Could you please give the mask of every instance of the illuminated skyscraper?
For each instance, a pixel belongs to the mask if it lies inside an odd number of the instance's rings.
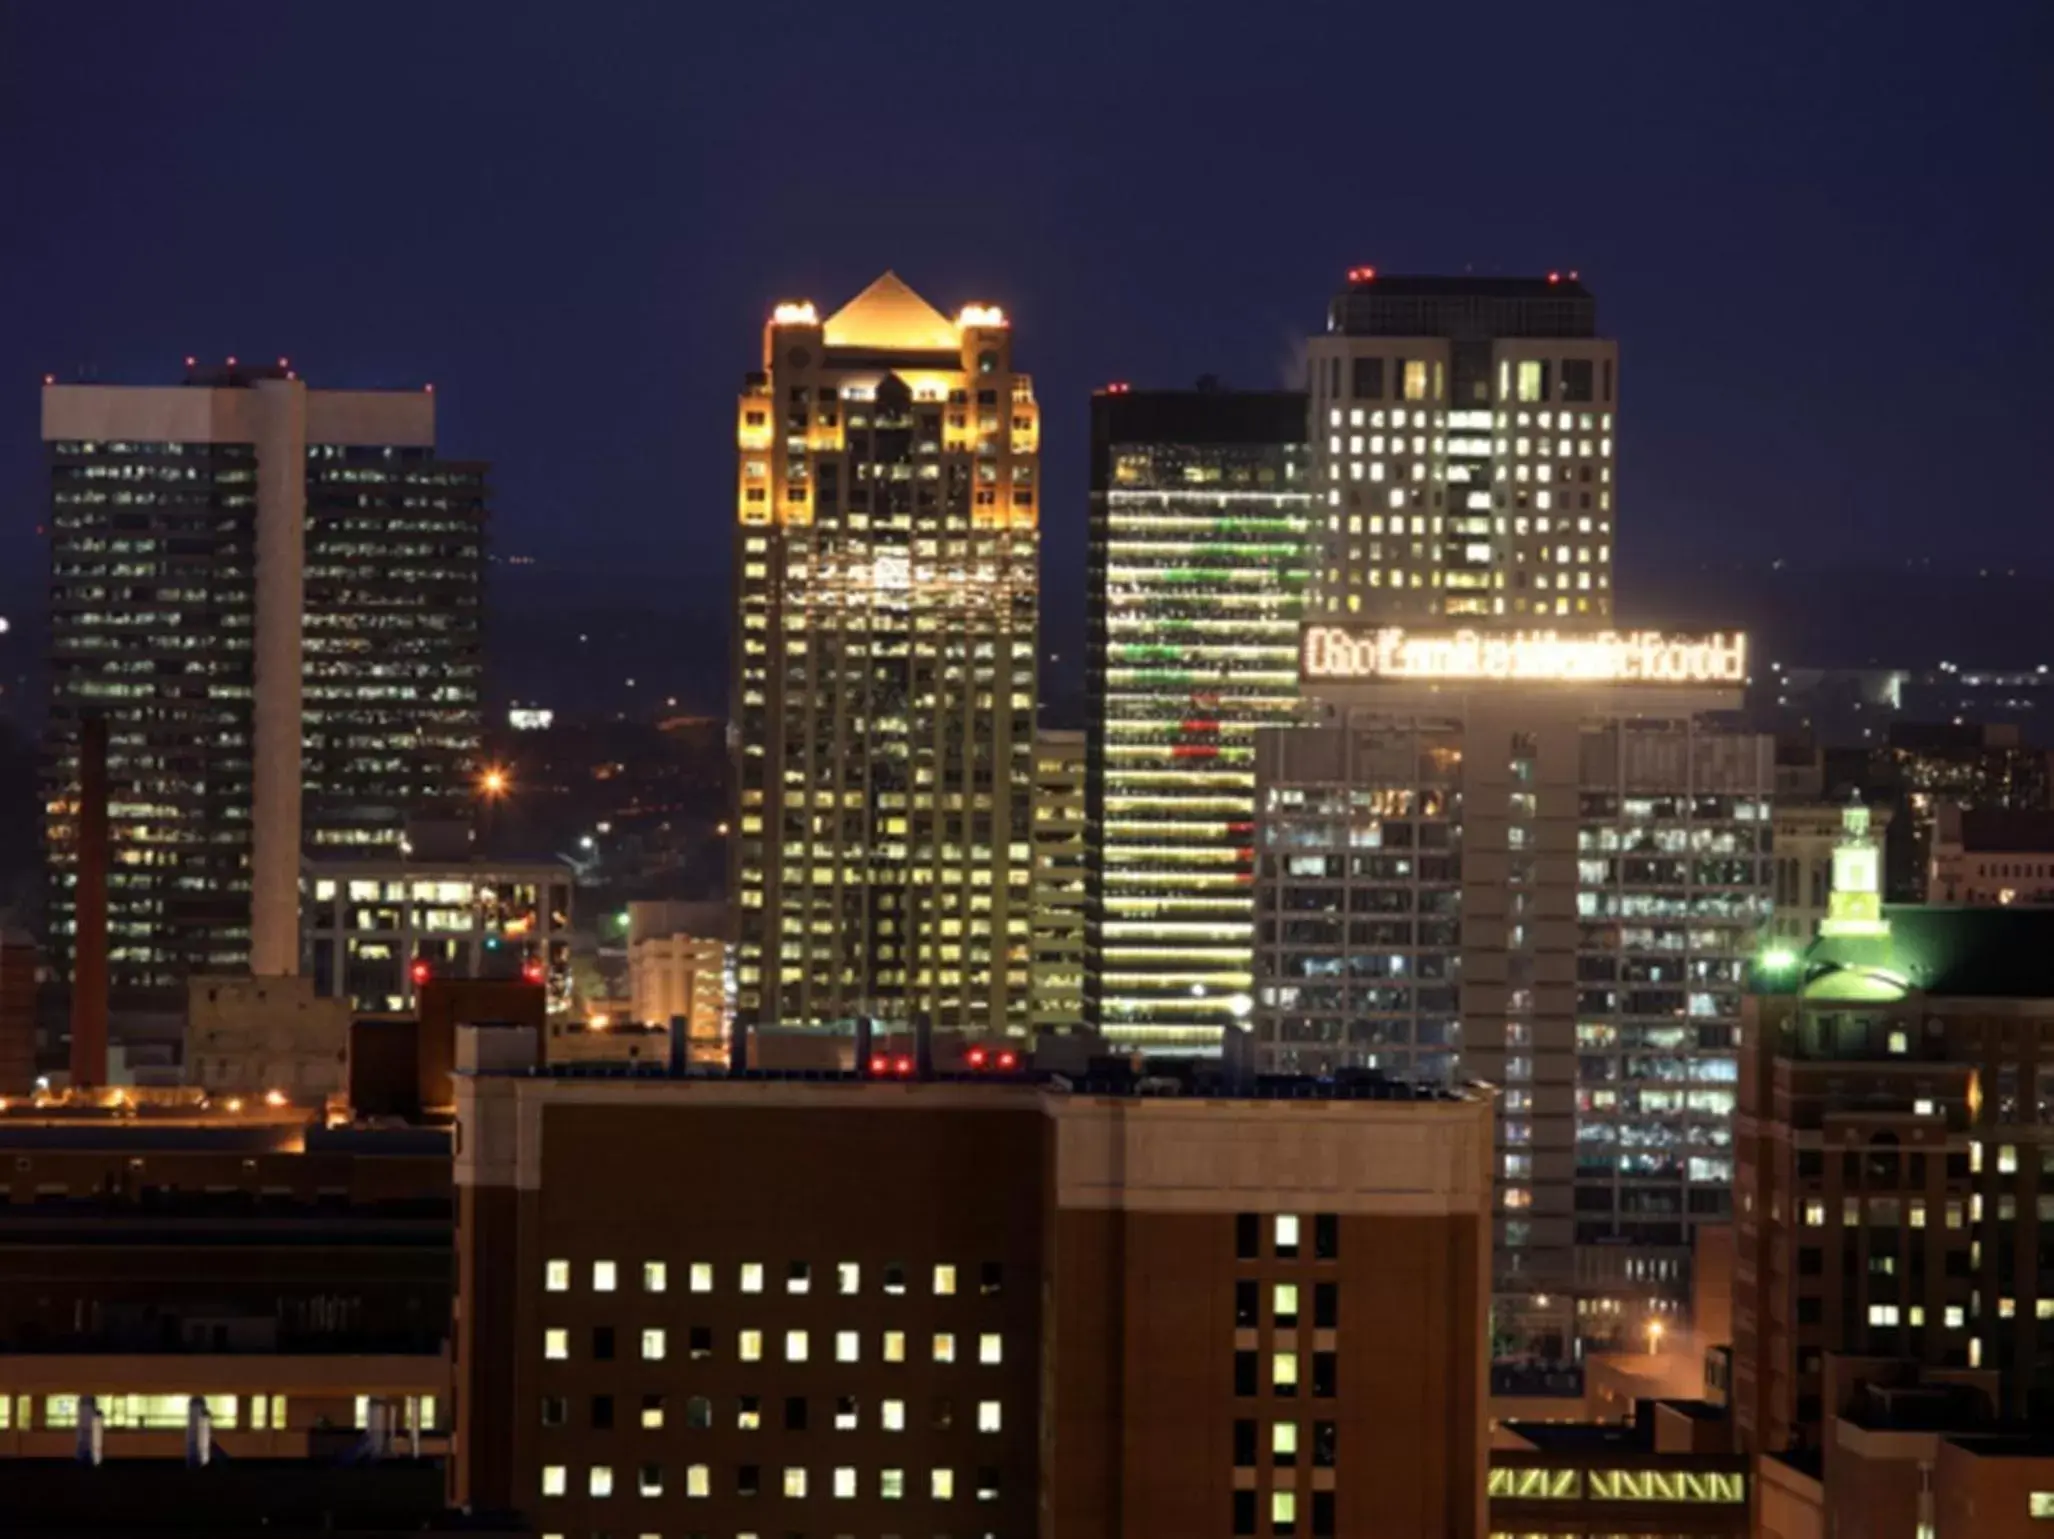
[[[1305,398],[1296,392],[1178,391],[1132,393],[1118,387],[1094,397],[1089,620],[1090,764],[1087,1019],[1121,1047],[1185,1052],[1217,1048],[1223,1031],[1242,1029],[1251,1008],[1256,730],[1298,720],[1297,632],[1316,554],[1310,542],[1305,461]]]
[[[1255,1062],[1275,1072],[1324,1074],[1359,1066],[1432,1082],[1467,1074],[1498,1085],[1498,1214],[1494,1223],[1497,1330],[1525,1349],[1566,1357],[1576,1344],[1638,1344],[1649,1321],[1667,1327],[1690,1299],[1691,1260],[1700,1227],[1730,1222],[1735,1069],[1744,965],[1769,914],[1774,742],[1718,724],[1739,703],[1746,649],[1736,637],[1677,640],[1657,674],[1608,672],[1605,665],[1634,650],[1591,639],[1531,646],[1515,667],[1471,668],[1462,649],[1417,638],[1411,656],[1379,653],[1375,623],[1309,628],[1303,689],[1328,712],[1323,726],[1262,735]]]
[[[1359,267],[1330,305],[1327,332],[1309,342],[1314,488],[1326,544],[1319,594],[1326,612],[1393,620],[1501,616],[1514,625],[1546,622],[1555,628],[1601,626],[1611,617],[1618,346],[1597,335],[1595,299],[1572,274],[1541,278],[1389,277]]]
[[[742,909],[736,1004],[742,1022],[804,1024],[864,1015],[976,1031],[1027,1029],[1030,972],[1031,799],[1036,684],[1038,415],[1029,378],[1013,372],[1008,321],[996,307],[969,305],[950,321],[889,272],[824,322],[810,303],[779,304],[764,332],[763,370],[747,377],[739,404],[735,726],[739,748],[733,888]]]
[[[283,367],[190,367],[182,386],[48,385],[41,405],[51,478],[52,623],[46,832],[51,853],[53,956],[68,966],[79,723],[93,713],[108,719],[111,799],[110,964],[116,1000],[129,1005],[171,1004],[192,973],[298,971],[301,854],[395,852],[410,818],[449,814],[468,798],[480,731],[485,467],[436,457],[434,396],[424,391],[313,391]]]

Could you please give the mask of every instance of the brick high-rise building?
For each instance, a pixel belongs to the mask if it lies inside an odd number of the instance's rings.
[[[283,366],[191,367],[178,387],[46,385],[41,407],[51,478],[51,633],[46,836],[51,850],[51,965],[69,975],[81,721],[90,714],[106,718],[112,803],[108,955],[116,1004],[174,1006],[195,973],[295,974],[300,958],[298,901],[302,853],[396,853],[408,821],[463,805],[481,731],[484,466],[440,458],[430,392],[313,390]]]
[[[995,1538],[1396,1533],[1470,1538],[1484,1532],[1489,1107],[1484,1099],[1366,1082],[1148,1096],[1124,1081],[772,1075],[592,1077],[532,1073],[533,1042],[480,1028],[462,1049],[478,1071],[460,1077],[459,1502],[525,1510],[543,1533],[985,1534]]]
[[[1852,807],[1834,861],[1834,888],[1820,938],[1802,950],[1777,946],[1757,958],[1745,1011],[1735,1138],[1737,1239],[1732,1400],[1738,1437],[1756,1452],[1817,1443],[1859,1375],[1835,1365],[1848,1360],[1904,1361],[1929,1374],[1987,1374],[2005,1415],[2045,1414],[2054,1385],[2054,910],[1881,905],[1881,858],[1863,808]]]
[[[739,404],[734,722],[738,752],[731,891],[740,907],[736,1010],[742,1023],[801,1025],[869,1017],[978,1031],[1027,1030],[1031,907],[1030,802],[1036,694],[1038,410],[1029,377],[1014,371],[1009,324],[998,308],[972,304],[948,319],[889,272],[824,321],[810,303],[779,304],[764,330],[762,369],[747,376]]]

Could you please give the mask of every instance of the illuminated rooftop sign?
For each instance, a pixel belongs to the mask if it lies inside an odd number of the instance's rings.
[[[1340,625],[1312,624],[1302,632],[1301,675],[1304,680],[1471,681],[1538,681],[1741,686],[1746,680],[1746,639],[1743,634],[1673,635],[1654,631],[1567,633],[1546,630],[1415,632],[1397,627],[1355,630]]]

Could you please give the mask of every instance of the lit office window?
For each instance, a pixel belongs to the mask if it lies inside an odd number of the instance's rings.
[[[595,1292],[612,1292],[616,1290],[617,1282],[617,1264],[610,1260],[598,1260],[592,1264],[592,1286]]]
[[[541,1494],[546,1497],[556,1497],[565,1495],[567,1488],[567,1467],[562,1465],[548,1465],[543,1467],[541,1474]]]
[[[644,1291],[650,1293],[662,1293],[667,1291],[667,1264],[660,1261],[646,1261],[643,1266],[643,1283]]]
[[[641,1354],[644,1361],[661,1361],[666,1357],[667,1333],[663,1328],[645,1328],[641,1334]]]
[[[559,1361],[568,1359],[568,1330],[563,1328],[550,1328],[545,1330],[544,1354],[546,1359]]]
[[[569,1291],[571,1264],[567,1259],[552,1259],[545,1262],[545,1291],[558,1293]]]
[[[740,1290],[745,1293],[762,1293],[764,1283],[764,1266],[760,1263],[745,1263],[740,1266],[739,1277]]]

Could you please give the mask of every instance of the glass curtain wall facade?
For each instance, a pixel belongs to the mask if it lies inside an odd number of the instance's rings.
[[[1640,1342],[1648,1319],[1677,1310],[1688,1296],[1690,1252],[1698,1226],[1730,1219],[1737,1037],[1745,963],[1768,916],[1773,758],[1770,740],[1669,720],[1521,711],[1411,709],[1351,715],[1346,724],[1264,735],[1258,898],[1257,1063],[1272,1072],[1327,1073],[1354,1065],[1434,1081],[1461,1072],[1499,1084],[1496,1257],[1502,1326],[1528,1312],[1538,1336]]]
[[[971,304],[950,320],[889,273],[824,322],[809,302],[778,305],[764,333],[763,369],[747,377],[739,404],[733,889],[740,907],[736,1010],[743,1024],[814,1024],[862,1016],[975,1032],[1025,1032],[1029,1020],[1032,898],[1031,810],[1036,692],[1039,419],[1030,378],[1013,370],[1009,324],[995,307]]]
[[[1089,911],[1086,1020],[1122,1050],[1215,1051],[1227,1031],[1245,1030],[1252,1003],[1255,733],[1301,719],[1297,677],[1298,627],[1314,572],[1307,491],[1305,398],[1293,392],[1180,391],[1140,392],[1111,389],[1093,398],[1089,640]]]
[[[409,817],[461,817],[474,801],[482,731],[484,538],[487,494],[485,466],[438,460],[431,449],[309,445],[302,724],[306,843],[310,853],[397,853]]]
[[[438,458],[432,393],[312,390],[280,366],[189,366],[184,384],[162,387],[50,385],[44,389],[43,430],[50,474],[52,607],[45,793],[52,958],[60,978],[70,971],[80,723],[92,714],[108,721],[110,797],[109,954],[112,997],[125,1009],[175,1006],[189,976],[247,970],[289,974],[298,965],[298,864],[307,850],[342,845],[396,851],[408,820],[460,812],[479,745],[485,467]]]

